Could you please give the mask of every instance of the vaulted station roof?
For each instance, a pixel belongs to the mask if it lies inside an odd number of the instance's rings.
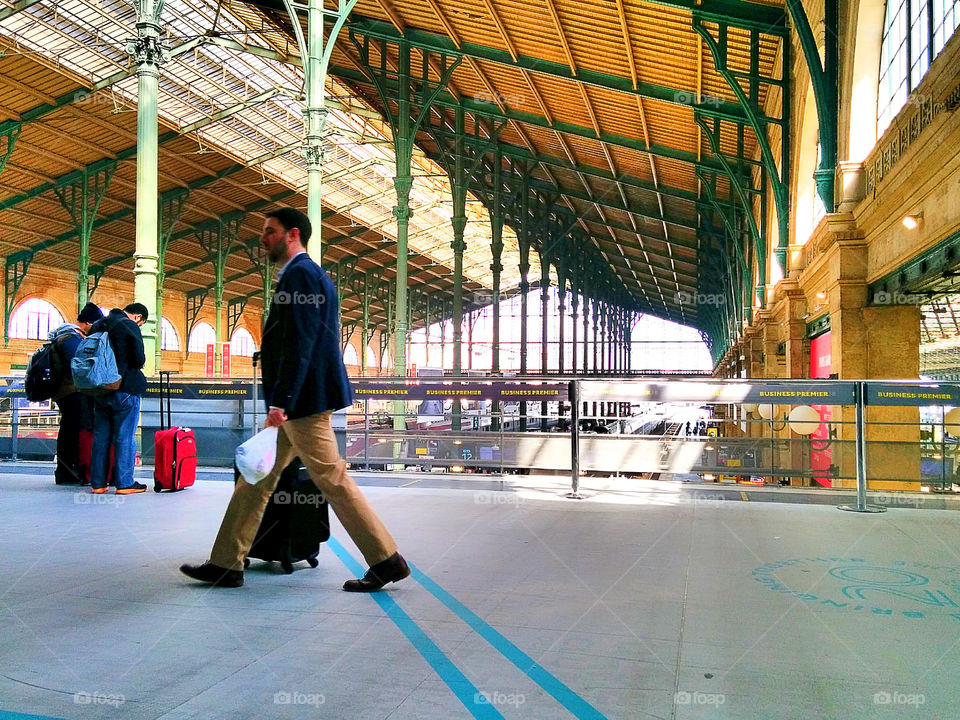
[[[592,268],[587,290],[627,307],[696,327],[717,346],[728,343],[761,298],[773,260],[767,248],[786,246],[785,164],[788,118],[776,108],[790,88],[783,69],[790,61],[784,9],[778,4],[722,0],[696,5],[690,0],[359,0],[334,49],[327,87],[331,111],[325,139],[325,265],[349,269],[354,287],[344,289],[345,324],[359,317],[358,277],[375,276],[381,300],[393,278],[393,129],[381,117],[396,115],[401,82],[409,82],[415,98],[431,83],[444,85],[425,113],[417,138],[411,232],[411,286],[434,291],[448,290],[452,282],[449,171],[457,111],[465,112],[464,141],[474,157],[465,267],[468,292],[491,286],[488,212],[499,194],[508,223],[555,267]],[[281,201],[304,206],[305,165],[301,158],[303,76],[289,18],[281,0],[224,3],[207,0],[168,0],[162,17],[171,59],[161,68],[161,191],[168,202],[186,189],[190,192],[169,232],[167,286],[187,290],[210,285],[209,255],[196,240],[205,224],[242,216],[239,240],[229,262],[227,295],[257,298],[260,282],[245,254],[263,222],[256,212]],[[0,252],[24,251],[51,264],[74,268],[76,228],[63,191],[82,176],[115,166],[92,230],[91,263],[100,272],[132,265],[136,81],[124,45],[135,33],[133,8],[124,0],[7,1],[0,13],[0,97],[6,137],[18,135],[0,180]],[[516,236],[506,233],[503,287],[515,287],[519,278]],[[398,63],[404,51],[423,77],[398,79]],[[524,218],[518,188],[525,178],[529,205]],[[530,280],[539,278],[537,251],[531,255]]]
[[[767,247],[777,241],[781,264],[786,241],[786,167],[778,166],[789,138],[788,119],[779,109],[781,97],[789,92],[786,15],[782,3],[607,0],[359,0],[336,46],[330,71],[381,111],[395,114],[402,81],[398,79],[402,48],[409,46],[414,97],[432,82],[444,84],[416,138],[428,155],[449,168],[457,107],[466,110],[465,131],[479,152],[487,152],[486,169],[471,178],[471,190],[490,207],[493,185],[491,140],[498,137],[504,190],[526,174],[535,199],[528,219],[534,224],[549,213],[587,255],[599,253],[610,272],[604,282],[624,305],[700,328],[710,339],[725,345],[761,298],[773,262]],[[248,0],[256,14],[279,27],[291,28],[281,0]],[[559,241],[554,237],[534,239],[534,247],[572,262],[569,243]]]

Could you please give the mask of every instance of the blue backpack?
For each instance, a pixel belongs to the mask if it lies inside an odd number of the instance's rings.
[[[80,392],[96,395],[118,390],[122,379],[119,373],[114,352],[107,332],[117,323],[113,322],[106,330],[92,334],[80,342],[75,355],[71,362],[71,370],[74,384]]]

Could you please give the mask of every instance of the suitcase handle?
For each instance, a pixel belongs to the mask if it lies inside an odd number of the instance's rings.
[[[160,401],[159,405],[161,430],[165,430],[172,427],[172,380],[171,382],[172,371],[158,371],[160,379]],[[164,416],[164,394],[166,395],[166,419]],[[166,375],[166,393],[164,393],[164,379]]]

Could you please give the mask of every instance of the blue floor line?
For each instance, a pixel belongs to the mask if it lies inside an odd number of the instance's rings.
[[[557,700],[567,710],[580,720],[607,720],[605,716],[553,675],[546,670],[490,625],[469,609],[438,584],[417,568],[411,564],[412,576],[426,589],[506,658],[538,685]]]
[[[0,720],[65,720],[61,718],[56,718],[49,716],[27,714],[23,714],[7,711],[0,710]]]
[[[424,658],[474,718],[481,720],[505,720],[503,715],[499,713],[451,660],[426,634],[414,620],[408,616],[386,592],[370,593],[373,598]],[[365,568],[345,550],[341,544],[332,537],[327,543],[336,556],[346,565],[348,569],[359,577],[365,573]]]

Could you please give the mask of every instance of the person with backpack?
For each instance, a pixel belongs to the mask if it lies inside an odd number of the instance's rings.
[[[134,470],[137,449],[135,435],[138,424],[141,399],[146,390],[147,382],[142,370],[146,359],[140,328],[148,318],[148,310],[142,303],[131,303],[122,310],[114,307],[106,317],[93,324],[91,337],[83,342],[92,344],[101,339],[92,337],[98,333],[105,333],[115,361],[115,372],[119,377],[118,381],[102,385],[94,396],[94,431],[91,470],[91,492],[95,494],[105,493],[109,466],[109,447],[112,440],[115,450],[115,474],[116,493],[124,495],[144,492],[147,486],[134,480]],[[74,361],[74,373],[84,351],[81,346]]]
[[[54,355],[53,362],[60,368],[58,389],[52,398],[60,413],[60,424],[57,435],[55,481],[57,485],[78,485],[84,482],[80,459],[80,434],[85,424],[85,414],[92,414],[92,406],[87,398],[74,387],[70,367],[70,363],[80,343],[90,331],[93,324],[104,317],[100,307],[89,301],[80,312],[76,323],[65,323],[49,333],[48,339],[52,343]]]

